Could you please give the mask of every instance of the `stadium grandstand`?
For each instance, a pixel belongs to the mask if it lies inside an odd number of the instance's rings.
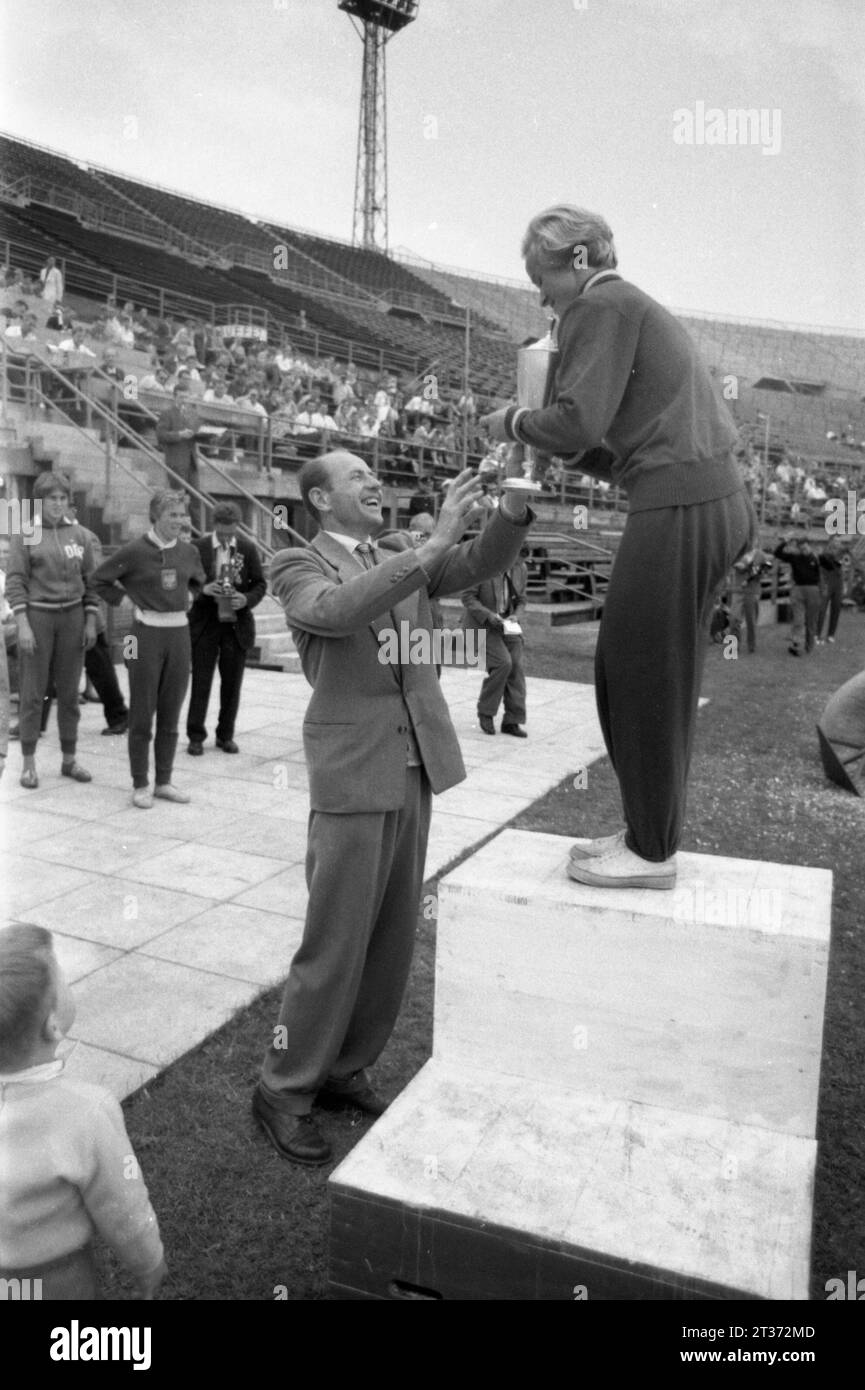
[[[3,420],[7,500],[28,497],[30,481],[47,460],[60,458],[74,477],[79,515],[111,546],[142,529],[148,490],[167,479],[155,428],[179,379],[187,384],[201,420],[202,505],[229,499],[241,504],[245,526],[265,553],[308,534],[295,479],[303,459],[338,441],[372,462],[383,478],[392,525],[403,524],[418,494],[435,510],[439,485],[467,462],[502,462],[478,425],[484,411],[513,398],[517,348],[549,330],[537,296],[526,284],[428,263],[404,250],[387,253],[258,218],[82,162],[4,135],[0,139],[0,233],[3,255]],[[740,463],[765,527],[822,526],[827,502],[861,488],[865,471],[864,335],[673,310],[694,338],[740,428]],[[538,599],[596,613],[625,511],[625,499],[582,472],[578,461],[551,460],[544,475],[532,589]],[[62,275],[62,312],[52,320],[40,280],[51,257]],[[572,528],[574,506],[585,508],[581,535]]]

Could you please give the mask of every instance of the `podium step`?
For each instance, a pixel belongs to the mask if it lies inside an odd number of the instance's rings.
[[[444,879],[439,887],[434,1038],[434,1055],[453,1068],[491,1070],[566,1087],[811,1137],[815,1134],[831,909],[831,874],[827,870],[679,853],[677,886],[673,891],[592,889],[566,876],[569,837],[507,830]]]
[[[362,1299],[601,1300],[807,1299],[811,1200],[816,1149],[814,1140],[625,1101],[565,1091],[525,1079],[451,1069],[433,1058],[331,1176],[331,1290],[337,1297]]]

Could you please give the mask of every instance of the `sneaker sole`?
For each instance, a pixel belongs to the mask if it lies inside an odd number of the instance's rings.
[[[588,868],[569,863],[567,870],[568,876],[573,880],[588,886],[596,886],[606,888],[642,888],[664,890],[674,889],[676,884],[676,872],[664,876],[636,874],[625,877],[612,878],[595,872]]]

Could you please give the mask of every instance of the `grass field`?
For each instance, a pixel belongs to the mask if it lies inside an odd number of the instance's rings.
[[[829,694],[865,664],[865,615],[844,610],[837,644],[795,661],[786,652],[786,628],[761,628],[757,656],[725,661],[720,646],[709,647],[703,693],[711,700],[699,715],[684,850],[824,867],[835,873],[833,927],[821,1086],[812,1299],[824,1299],[826,1280],[865,1268],[865,1111],[862,1098],[865,1073],[865,946],[865,803],[824,782],[813,726]],[[127,1122],[161,1225],[170,1271],[161,1298],[184,1300],[318,1300],[326,1296],[327,1169],[305,1170],[280,1160],[253,1124],[249,1107],[262,1053],[277,1013],[279,990],[266,995],[125,1103]],[[376,1070],[376,1085],[390,1097],[403,1088],[430,1054],[435,924],[419,915],[417,948],[409,990],[396,1031]],[[605,759],[591,768],[588,789],[576,792],[568,778],[513,822],[521,828],[576,836],[605,833],[621,823],[616,781]],[[592,682],[592,642],[586,629],[549,629],[529,620],[527,670],[539,677]],[[322,1121],[339,1162],[371,1122],[328,1113]],[[103,1257],[106,1297],[126,1297],[128,1288],[110,1256]]]

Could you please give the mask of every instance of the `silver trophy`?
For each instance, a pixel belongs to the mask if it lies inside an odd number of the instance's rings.
[[[552,363],[557,350],[552,331],[543,338],[519,350],[517,366],[517,402],[519,406],[534,409],[542,408],[545,403],[546,389]],[[536,463],[535,451],[528,445],[514,445],[512,466],[521,466],[523,476],[508,476],[501,483],[502,489],[529,492],[540,492],[541,484],[533,479]],[[522,461],[518,456],[522,450]]]

